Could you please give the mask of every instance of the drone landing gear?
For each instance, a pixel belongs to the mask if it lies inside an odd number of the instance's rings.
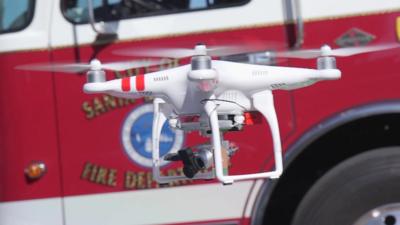
[[[223,155],[226,151],[223,145],[220,123],[217,112],[217,107],[216,102],[212,100],[216,96],[211,96],[209,100],[205,102],[204,109],[209,119],[209,125],[205,127],[200,126],[200,130],[208,132],[201,132],[211,135],[212,144],[208,149],[208,153],[212,154],[204,162],[199,151],[195,152],[189,149],[180,150],[177,154],[167,156],[164,160],[177,161],[182,161],[184,165],[184,172],[185,176],[161,176],[160,169],[159,144],[161,129],[164,123],[167,119],[167,115],[171,115],[172,113],[163,100],[158,98],[154,99],[154,109],[153,132],[153,173],[154,179],[160,183],[167,183],[172,181],[190,179],[212,179],[216,177],[222,184],[231,184],[235,181],[248,179],[269,178],[277,178],[281,175],[283,168],[279,129],[276,114],[274,107],[272,93],[270,89],[252,94],[252,102],[253,108],[259,111],[266,119],[269,125],[271,131],[274,150],[275,170],[273,171],[249,174],[235,175],[227,175],[226,171],[227,165]],[[207,169],[212,167],[210,161],[213,161],[213,166],[214,170],[208,172]],[[211,133],[207,131],[211,129]]]
[[[264,91],[258,92],[252,95],[252,99],[253,107],[261,113],[266,119],[269,125],[271,132],[273,141],[274,151],[275,166],[275,170],[273,171],[258,173],[238,175],[226,175],[223,173],[221,147],[221,139],[220,130],[218,124],[218,116],[216,110],[217,104],[213,101],[207,101],[205,105],[205,110],[210,119],[210,123],[212,132],[212,140],[214,148],[215,173],[218,180],[225,184],[233,183],[234,181],[250,179],[267,178],[277,178],[281,175],[283,168],[279,129],[275,110],[273,102],[273,96],[271,90],[266,90]]]

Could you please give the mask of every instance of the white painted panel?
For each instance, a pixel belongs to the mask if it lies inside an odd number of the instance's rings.
[[[10,33],[0,34],[0,52],[15,51],[27,49],[41,49],[48,48],[49,42],[49,29],[51,18],[50,18],[52,6],[52,0],[40,0],[35,2],[35,10],[33,19],[30,25],[26,28],[20,31]]]
[[[118,35],[120,40],[133,39],[140,39],[183,34],[195,32],[208,32],[214,30],[233,29],[243,27],[255,26],[273,24],[281,24],[283,20],[284,1],[280,0],[252,0],[247,4],[242,6],[211,10],[138,18],[122,20],[118,22]],[[60,0],[41,0],[36,2],[34,18],[29,27],[22,31],[0,35],[0,52],[30,49],[47,48],[49,44],[49,33],[48,33],[50,22],[52,28],[51,41],[53,47],[70,46],[75,43],[82,44],[90,44],[95,40],[96,35],[88,24],[74,26],[63,17],[60,5]],[[358,15],[377,12],[400,10],[400,0],[322,0],[300,0],[302,15],[305,20],[354,15]]]
[[[48,198],[46,199],[28,200],[8,202],[4,202],[0,203],[0,224],[3,225],[63,225],[62,206],[62,202],[61,198]]]
[[[245,216],[246,218],[250,218],[253,210],[254,210],[254,206],[256,199],[259,194],[261,188],[265,181],[266,180],[260,179],[258,181],[257,179],[252,190],[248,202],[246,206],[245,212]]]
[[[154,224],[177,223],[200,221],[241,218],[243,213],[247,198],[253,181],[246,181],[227,186],[219,184],[210,184],[149,190],[121,192],[117,193],[79,196],[65,198],[66,225],[115,225]]]
[[[285,1],[279,0],[252,0],[247,4],[242,6],[192,12],[137,18],[121,20],[117,22],[118,26],[117,32],[120,40],[150,38],[184,34],[198,32],[209,32],[215,30],[233,29],[237,28],[282,24],[284,20],[284,9],[283,5]],[[400,9],[400,0],[356,0],[352,1],[344,0],[300,0],[302,15],[306,20],[311,19],[319,19],[329,17],[337,17],[351,15],[358,15],[367,13],[382,12],[396,9]],[[52,40],[52,46],[66,46],[76,41],[80,44],[92,43],[95,39],[96,35],[88,24],[74,26],[65,20],[59,10],[54,10],[54,22]]]
[[[387,11],[400,10],[400,0],[299,0],[301,5],[302,16],[306,19],[311,19],[342,16],[351,15],[364,14],[376,12],[382,12]]]
[[[118,21],[118,36],[120,40],[131,39],[141,39],[145,38],[175,35],[197,32],[203,32],[224,29],[233,29],[233,28],[259,25],[269,23],[283,23],[283,9],[281,0],[251,0],[248,4],[240,6],[209,10],[164,15],[127,19]],[[75,39],[80,44],[87,43],[91,43],[95,40],[96,35],[88,24],[74,26],[65,19],[61,14],[58,6],[54,11],[53,21],[52,46],[60,46],[71,45]]]

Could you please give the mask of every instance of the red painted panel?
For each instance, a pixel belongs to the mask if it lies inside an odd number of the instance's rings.
[[[49,58],[49,51],[37,51],[35,52],[4,54],[0,54],[0,167],[0,201],[6,201],[57,196],[61,196],[61,184],[60,169],[57,138],[57,112],[55,107],[54,88],[53,86],[54,80],[53,76],[47,72],[33,72],[14,70],[14,66],[39,62],[48,62]],[[39,180],[32,182],[28,182],[25,177],[24,172],[25,167],[33,160],[41,160],[47,165],[47,173]]]
[[[322,82],[311,87],[301,89],[294,91],[297,132],[290,140],[292,143],[305,132],[312,127],[332,116],[336,115],[348,109],[366,104],[388,100],[400,99],[400,90],[398,86],[400,82],[399,70],[400,66],[400,48],[390,50],[366,54],[356,55],[352,57],[344,58],[337,58],[337,64],[342,72],[342,79],[335,81]],[[304,47],[317,47],[325,43],[329,44],[333,47],[339,47],[333,42],[339,37],[347,31],[353,28],[357,28],[376,36],[370,44],[396,43],[395,26],[395,21],[400,13],[392,13],[369,16],[363,16],[334,20],[329,20],[322,22],[311,22],[306,24],[305,29],[307,37]],[[315,67],[315,60],[292,60],[291,64],[297,66]],[[322,39],[320,34],[324,34]]]
[[[66,195],[74,195],[120,191],[158,186],[151,180],[151,169],[136,164],[125,154],[121,141],[122,125],[130,112],[145,102],[141,100],[129,102],[101,95],[87,95],[82,92],[82,86],[85,82],[85,76],[56,73],[54,77],[49,73],[20,71],[13,70],[16,65],[49,61],[49,51],[6,54],[0,55],[0,182],[0,201],[39,198]],[[399,78],[397,70],[400,61],[398,49],[385,52],[357,56],[345,59],[338,59],[338,66],[342,69],[343,75],[342,79],[337,81],[322,82],[313,86],[292,92],[282,91],[274,91],[275,101],[283,143],[285,149],[307,130],[330,116],[357,105],[390,99],[399,99],[400,93],[398,88]],[[90,46],[58,49],[53,52],[53,61],[78,61],[87,62],[94,56],[103,61],[126,60],[127,58],[113,55],[112,50],[137,46],[143,47],[150,46],[192,46],[200,40],[209,44],[226,44],[227,40],[234,42],[238,40],[248,42],[261,39],[284,42],[284,28],[280,26],[257,28],[173,37],[135,42],[114,43],[108,46]],[[326,42],[334,46],[333,41],[350,28],[357,27],[375,35],[375,43],[395,42],[394,23],[399,13],[392,13],[305,23],[306,41],[304,47],[318,47]],[[226,138],[236,142],[241,149],[232,159],[231,174],[255,172],[272,166],[272,145],[269,131],[264,120],[261,124],[246,127],[243,132],[226,134]],[[32,160],[44,160],[48,167],[48,172],[41,180],[28,184],[23,175],[23,169]],[[193,133],[186,136],[185,143],[189,146],[204,142],[205,139]],[[287,63],[293,66],[315,67],[315,60],[291,60]],[[106,179],[91,176],[84,172],[86,168],[104,172]],[[164,169],[173,171],[181,165],[169,165]],[[107,79],[115,78],[115,74],[107,73]],[[61,179],[63,184],[63,194],[60,188]],[[138,179],[133,186],[132,179]],[[58,134],[60,155],[58,151]],[[196,180],[195,184],[204,182]]]

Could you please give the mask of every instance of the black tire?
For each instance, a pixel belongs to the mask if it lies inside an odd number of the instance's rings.
[[[329,171],[320,179],[315,183],[302,200],[297,209],[292,221],[292,225],[350,225],[355,223],[362,215],[375,208],[386,204],[400,202],[400,147],[392,147],[373,150],[355,156],[341,163]]]

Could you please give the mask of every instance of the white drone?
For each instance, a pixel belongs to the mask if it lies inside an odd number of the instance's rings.
[[[159,57],[178,58],[191,57],[191,64],[156,72],[147,73],[125,78],[106,81],[104,69],[109,70],[123,70],[160,64],[158,60],[134,61],[102,64],[97,60],[92,60],[90,64],[74,64],[32,65],[20,66],[19,69],[60,71],[73,73],[87,71],[87,82],[83,87],[84,93],[103,93],[124,98],[153,97],[154,113],[152,132],[152,141],[153,175],[155,180],[160,183],[166,183],[178,180],[189,179],[211,179],[216,178],[224,184],[231,184],[235,181],[247,179],[264,178],[278,178],[282,173],[283,167],[280,134],[276,112],[274,106],[272,91],[278,89],[291,90],[308,86],[323,80],[335,80],[341,78],[341,71],[336,68],[336,61],[334,56],[349,56],[357,54],[393,48],[393,45],[384,45],[364,47],[355,47],[336,49],[332,50],[329,46],[325,45],[319,49],[282,52],[275,53],[277,57],[298,58],[317,58],[317,69],[296,68],[247,64],[216,60],[212,60],[211,56],[220,56],[240,53],[240,49],[236,47],[229,47],[207,49],[204,44],[197,44],[194,49],[175,49],[119,50],[118,54],[152,57]],[[238,175],[228,175],[226,171],[229,158],[236,149],[227,141],[223,141],[223,132],[240,130],[247,124],[246,119],[248,112],[259,111],[268,122],[272,135],[275,164],[275,171]],[[199,130],[201,135],[211,137],[211,142],[190,148],[183,149],[160,158],[159,146],[161,130],[166,120],[172,129],[179,129],[187,132]],[[160,167],[162,160],[173,161],[183,161],[183,176],[165,176],[160,174]],[[188,116],[197,120],[187,120]]]

